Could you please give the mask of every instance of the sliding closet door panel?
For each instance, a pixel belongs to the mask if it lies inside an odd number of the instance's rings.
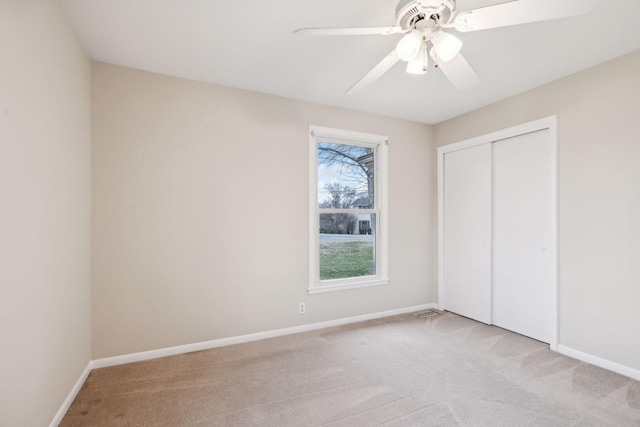
[[[491,223],[491,161],[491,144],[486,144],[444,154],[444,269],[443,273],[444,287],[443,305],[446,310],[486,323],[491,324],[491,257],[492,253],[491,242],[492,238]]]
[[[493,320],[496,325],[548,343],[553,338],[553,332],[555,280],[553,276],[553,244],[552,161],[552,147],[548,129],[495,142],[493,149],[494,259]]]

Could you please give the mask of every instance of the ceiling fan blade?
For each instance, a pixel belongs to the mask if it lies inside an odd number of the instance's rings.
[[[458,31],[467,32],[515,25],[574,16],[585,14],[593,10],[597,4],[599,0],[518,0],[463,12],[457,15],[454,22],[455,27]]]
[[[294,35],[317,36],[356,35],[389,35],[398,33],[402,31],[400,27],[364,27],[360,28],[302,28],[294,31]]]
[[[381,62],[380,62],[370,71],[346,92],[348,94],[352,94],[360,91],[376,81],[398,62],[400,60],[394,48]]]
[[[457,54],[454,58],[447,62],[439,61],[436,56],[436,60],[439,68],[451,82],[461,93],[473,89],[480,81],[479,77],[461,54]]]

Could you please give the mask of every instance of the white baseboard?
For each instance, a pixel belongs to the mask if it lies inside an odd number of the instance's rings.
[[[425,304],[416,306],[356,316],[287,328],[244,335],[172,347],[105,358],[90,361],[83,373],[76,383],[51,423],[49,427],[57,427],[62,420],[92,369],[119,365],[186,353],[231,345],[256,341],[264,339],[299,333],[358,322],[414,312],[433,308],[437,308],[437,304]]]
[[[93,360],[92,365],[93,369],[119,365],[158,358],[226,346],[282,336],[348,324],[418,311],[432,308],[436,308],[437,304],[426,304],[417,306],[362,315],[310,324],[238,336],[226,338],[147,351]]]
[[[76,397],[90,373],[93,368],[92,361],[90,361],[78,380],[75,384],[60,408],[51,422],[49,427],[57,427],[62,420]]]
[[[438,308],[438,304],[433,303],[374,313],[327,321],[293,327],[238,336],[160,349],[105,358],[90,361],[52,421],[49,427],[55,427],[59,425],[88,376],[93,369],[118,365],[214,348],[231,345],[250,342],[287,335],[376,319],[434,308]],[[585,362],[640,381],[640,370],[623,365],[562,345],[557,345],[557,351],[561,354]]]
[[[631,378],[640,381],[640,370],[635,369],[609,360],[605,359],[562,345],[558,345],[557,351],[561,354],[611,371]]]

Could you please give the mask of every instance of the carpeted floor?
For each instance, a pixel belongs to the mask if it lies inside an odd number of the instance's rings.
[[[404,315],[266,340],[97,370],[92,372],[61,424],[68,426],[377,426],[640,426],[640,382],[551,352],[546,344],[494,327],[448,313],[425,319]]]

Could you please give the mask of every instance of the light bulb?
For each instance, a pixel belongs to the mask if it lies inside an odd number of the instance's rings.
[[[410,74],[420,75],[426,73],[428,68],[428,63],[427,46],[426,42],[422,42],[421,46],[417,55],[413,59],[409,61],[406,68],[406,72]]]
[[[452,35],[443,31],[437,31],[431,40],[433,44],[438,57],[442,62],[447,62],[454,58],[460,51],[462,46],[462,42],[459,39]]]
[[[421,47],[422,41],[422,33],[414,30],[403,37],[398,43],[396,47],[396,52],[399,58],[404,61],[407,62],[415,58],[419,52]]]

